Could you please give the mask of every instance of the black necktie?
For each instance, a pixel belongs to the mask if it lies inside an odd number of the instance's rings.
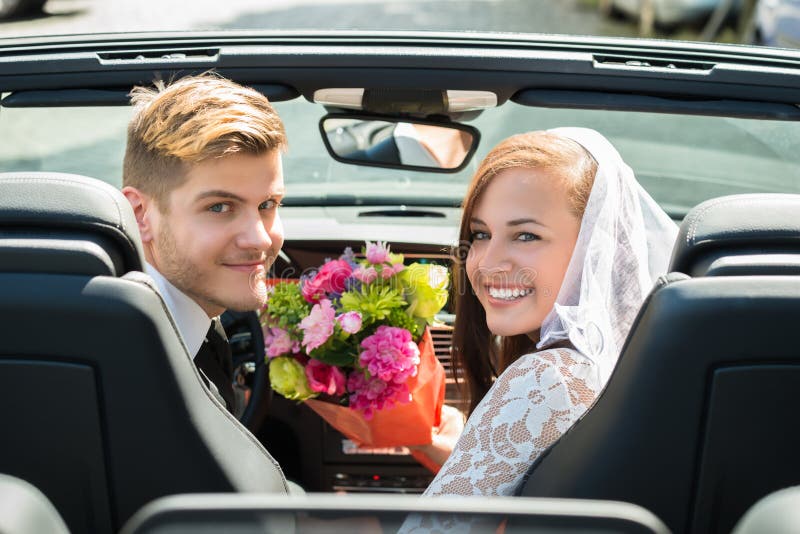
[[[212,320],[204,342],[195,358],[195,363],[202,371],[205,376],[215,387],[229,411],[233,413],[235,402],[235,398],[232,384],[233,373],[232,355],[228,339],[218,317]]]

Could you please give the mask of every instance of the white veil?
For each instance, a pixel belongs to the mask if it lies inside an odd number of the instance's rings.
[[[553,309],[543,321],[537,350],[566,340],[598,366],[603,384],[609,378],[637,312],[658,276],[665,274],[678,230],[677,226],[638,183],[632,170],[606,138],[594,130],[568,127],[548,131],[577,142],[593,156],[599,166],[582,220],[577,242]]]

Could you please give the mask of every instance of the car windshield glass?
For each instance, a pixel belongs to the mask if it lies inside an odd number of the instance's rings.
[[[446,174],[357,166],[336,162],[326,152],[317,125],[325,109],[300,99],[275,104],[287,128],[289,147],[284,157],[284,173],[288,189],[287,204],[332,205],[353,204],[458,205],[481,158],[502,139],[516,133],[562,126],[582,126],[602,130],[633,168],[640,182],[668,212],[679,218],[692,206],[706,199],[727,194],[757,192],[800,192],[800,124],[793,122],[595,110],[542,109],[511,103],[486,111],[468,123],[480,131],[482,138],[475,157],[462,172]],[[120,186],[126,129],[131,110],[124,107],[88,108],[3,108],[0,112],[0,171],[36,170],[70,172],[95,177]]]
[[[4,0],[0,4],[0,37],[9,37],[106,32],[244,30],[253,31],[316,30],[383,30],[499,32],[618,36],[626,37],[649,36],[671,39],[765,44],[773,46],[798,46],[798,0],[776,0],[757,2],[753,0],[542,0],[230,0],[195,0],[189,3],[181,0]]]

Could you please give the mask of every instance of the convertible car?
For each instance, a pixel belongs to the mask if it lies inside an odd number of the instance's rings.
[[[322,530],[355,531],[340,515],[360,516],[360,527],[381,529],[381,520],[410,512],[461,515],[491,531],[533,528],[643,532],[729,532],[756,500],[800,482],[800,435],[796,422],[800,372],[797,329],[800,318],[800,56],[798,51],[728,45],[625,39],[510,34],[367,32],[208,32],[0,39],[0,389],[3,393],[0,472],[38,487],[71,532],[143,532],[282,530],[297,513],[297,528],[317,512]],[[287,240],[270,276],[291,279],[365,241],[385,241],[410,260],[451,266],[465,187],[484,153],[510,134],[562,126],[596,128],[613,142],[645,188],[682,228],[670,271],[645,302],[610,383],[593,408],[533,465],[519,496],[499,499],[408,501],[396,495],[420,493],[434,476],[403,448],[358,449],[305,406],[270,395],[261,328],[254,313],[227,314],[223,319],[234,351],[240,420],[229,417],[207,394],[156,297],[135,278],[141,266],[126,204],[118,194],[131,87],[212,70],[267,94],[286,124],[290,147],[283,161],[287,193],[281,212]],[[447,404],[463,406],[448,354],[454,314],[449,302],[433,329],[437,355],[448,370]],[[444,155],[429,149],[414,159],[402,146],[409,138],[422,143],[428,134],[457,140]],[[263,494],[286,491],[283,475],[310,494],[300,500]],[[24,524],[32,506],[0,507],[0,514]],[[795,502],[770,509],[769,519],[788,525]],[[751,521],[742,533],[764,528]]]

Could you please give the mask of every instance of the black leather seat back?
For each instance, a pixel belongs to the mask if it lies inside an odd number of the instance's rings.
[[[117,275],[141,266],[141,254],[128,203],[113,187],[106,200],[115,208],[93,214],[99,219],[83,226],[78,220],[65,225],[57,246],[49,248],[56,206],[46,205],[43,216],[31,212],[27,218],[16,212],[39,209],[38,197],[52,188],[66,190],[76,183],[74,177],[65,178],[66,187],[57,175],[46,179],[0,178],[0,228],[20,229],[15,223],[22,221],[29,240],[37,241],[37,231],[43,236],[30,254],[23,245],[13,248],[14,270],[0,269],[0,382],[3,437],[0,441],[0,470],[33,483],[53,502],[73,532],[116,532],[137,509],[154,498],[175,493],[220,491],[287,492],[286,482],[278,466],[258,441],[219,404],[203,385],[159,294],[135,270],[122,279]],[[66,192],[58,204],[85,200],[84,190],[107,185],[81,177],[75,199]],[[11,209],[6,201],[13,196],[18,183],[31,206],[21,201]],[[40,265],[41,257],[54,261],[66,257],[68,268]],[[113,272],[97,272],[103,264],[110,265]],[[0,265],[8,249],[0,248]],[[96,229],[99,239],[89,237]]]
[[[749,506],[772,490],[800,483],[800,430],[796,424],[796,392],[800,390],[800,352],[797,341],[797,326],[800,322],[800,276],[736,276],[689,279],[681,275],[670,275],[647,299],[635,323],[610,382],[593,407],[533,465],[520,494],[532,496],[609,499],[631,502],[651,510],[675,532],[728,532]]]
[[[0,173],[0,252],[4,260],[0,263],[0,272],[49,272],[95,274],[119,276],[134,270],[141,271],[144,261],[137,225],[129,204],[119,191],[109,184],[81,176],[56,173]]]
[[[761,274],[800,274],[800,195],[784,194],[747,194],[727,196],[711,199],[693,208],[682,223],[671,260],[670,272],[681,272],[691,276]]]

